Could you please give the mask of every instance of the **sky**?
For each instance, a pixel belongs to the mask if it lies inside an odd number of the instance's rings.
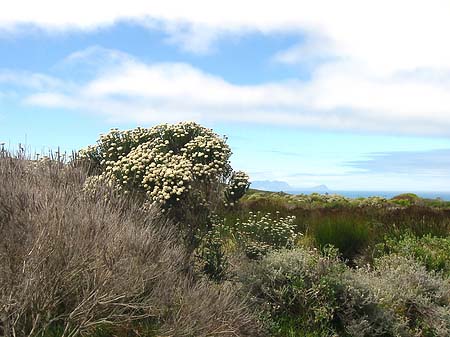
[[[450,29],[450,2],[446,0],[396,0],[236,1],[174,1],[126,1],[46,0],[34,1],[16,0],[3,5],[0,14],[0,141],[12,150],[22,143],[32,153],[44,153],[50,149],[76,150],[96,142],[98,136],[112,128],[126,129],[183,121],[195,121],[227,136],[233,153],[231,160],[233,168],[246,171],[253,180],[271,180],[284,181],[297,188],[326,185],[333,190],[414,191],[450,191],[450,45],[447,40]]]

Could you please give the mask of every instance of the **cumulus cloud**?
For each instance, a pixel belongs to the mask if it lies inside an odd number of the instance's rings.
[[[67,108],[101,114],[114,121],[155,122],[184,120],[249,122],[320,127],[328,129],[363,130],[399,133],[448,135],[450,128],[450,83],[433,77],[417,79],[408,75],[397,76],[389,81],[355,70],[345,63],[323,65],[316,70],[309,81],[292,80],[251,85],[239,85],[231,83],[220,77],[205,72],[186,63],[145,63],[126,54],[93,46],[85,51],[80,51],[65,59],[71,61],[84,62],[90,67],[95,64],[95,71],[91,77],[76,84],[40,87],[23,99],[28,104],[57,108]],[[101,54],[102,62],[92,62],[98,59]],[[54,79],[57,83],[62,83],[63,79]]]

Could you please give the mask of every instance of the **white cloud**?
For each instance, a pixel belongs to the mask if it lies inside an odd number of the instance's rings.
[[[275,124],[310,126],[330,129],[363,130],[410,134],[433,134],[450,135],[450,82],[434,76],[398,75],[388,78],[375,76],[364,68],[358,69],[346,62],[337,62],[320,66],[308,82],[294,80],[253,85],[238,85],[230,83],[219,77],[204,72],[185,63],[167,63],[145,64],[125,54],[101,49],[104,65],[98,65],[95,76],[77,85],[71,84],[34,90],[24,101],[29,104],[57,108],[67,108],[101,114],[114,121],[132,121],[140,123],[183,120],[251,122]],[[95,47],[80,53],[90,65],[89,57],[96,59]],[[108,53],[115,62],[108,62]]]
[[[275,60],[289,64],[310,62],[313,77],[307,82],[292,81],[283,83],[272,83],[250,86],[237,86],[184,64],[142,64],[119,52],[115,52],[114,69],[110,67],[106,71],[75,89],[42,93],[29,98],[29,102],[51,105],[66,102],[68,106],[89,109],[95,106],[99,111],[117,118],[130,118],[136,120],[158,120],[162,118],[196,118],[257,121],[271,123],[310,125],[334,128],[346,128],[395,132],[449,134],[450,114],[450,44],[446,43],[450,27],[450,2],[446,0],[388,0],[244,1],[176,0],[154,1],[65,1],[47,0],[35,1],[15,0],[0,10],[0,31],[10,32],[31,24],[49,31],[61,31],[75,29],[92,30],[121,21],[137,22],[151,29],[163,29],[169,34],[168,41],[180,45],[183,49],[196,52],[207,52],[213,42],[225,34],[244,34],[249,31],[268,33],[288,32],[301,34],[305,41],[274,55]],[[84,51],[69,58],[69,63],[96,59],[92,56],[105,52],[99,49]]]
[[[381,0],[377,1],[363,0],[316,0],[240,1],[236,0],[220,1],[200,0],[182,1],[176,0],[154,1],[136,0],[124,1],[114,0],[104,1],[70,0],[66,1],[50,0],[33,1],[15,0],[2,7],[0,14],[0,27],[10,30],[23,24],[34,24],[49,30],[62,30],[75,29],[90,30],[122,20],[138,22],[151,28],[160,27],[168,31],[172,36],[172,40],[182,43],[185,48],[204,51],[208,43],[215,40],[214,36],[227,32],[240,33],[247,31],[258,31],[266,33],[283,31],[298,32],[306,35],[314,46],[317,39],[321,42],[327,41],[328,46],[322,47],[337,57],[354,60],[365,64],[374,71],[395,71],[399,69],[412,69],[424,67],[450,67],[450,46],[446,42],[450,24],[448,17],[450,10],[450,3],[446,0]],[[296,55],[300,60],[305,55],[301,47]],[[288,59],[291,63],[296,57],[292,52]]]

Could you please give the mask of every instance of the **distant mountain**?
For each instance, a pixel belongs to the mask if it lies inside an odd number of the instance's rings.
[[[252,181],[251,184],[251,188],[260,190],[277,192],[282,191],[287,191],[292,190],[292,188],[288,183],[281,181],[271,181],[265,180],[263,181]]]
[[[281,181],[274,181],[264,180],[262,181],[253,181],[250,187],[254,189],[276,192],[288,192],[293,193],[291,192],[302,193],[313,193],[311,192],[325,193],[330,191],[326,185],[320,185],[312,187],[294,187],[290,186],[287,182]]]

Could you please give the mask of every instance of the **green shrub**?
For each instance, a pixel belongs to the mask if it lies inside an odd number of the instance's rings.
[[[228,267],[228,256],[224,246],[231,234],[230,230],[219,216],[211,216],[211,227],[207,233],[202,236],[199,246],[196,250],[197,263],[201,272],[205,273],[210,278],[215,281],[221,281],[225,279]]]
[[[450,237],[435,237],[430,235],[426,235],[422,237],[415,236],[409,233],[407,233],[398,238],[387,238],[385,242],[386,243],[378,244],[376,254],[381,255],[388,253],[396,253],[406,257],[410,257],[424,264],[428,270],[437,271],[442,271],[446,276],[450,276]]]
[[[370,225],[367,221],[363,221],[358,218],[350,216],[340,216],[337,214],[322,219],[313,225],[311,229],[312,234],[318,247],[324,247],[328,245],[332,245],[337,248],[338,248],[343,258],[351,260],[362,251],[362,249],[366,247],[370,238]]]
[[[272,250],[277,250],[285,248],[292,248],[299,235],[295,232],[294,217],[281,217],[277,214],[274,216],[270,213],[263,214],[250,212],[245,221],[238,220],[228,225],[226,219],[213,215],[210,220],[211,226],[208,232],[202,236],[200,245],[196,251],[197,261],[200,265],[200,269],[213,279],[217,281],[225,278],[228,265],[228,260],[231,255],[242,252],[249,258],[256,259],[260,258],[268,252]]]

